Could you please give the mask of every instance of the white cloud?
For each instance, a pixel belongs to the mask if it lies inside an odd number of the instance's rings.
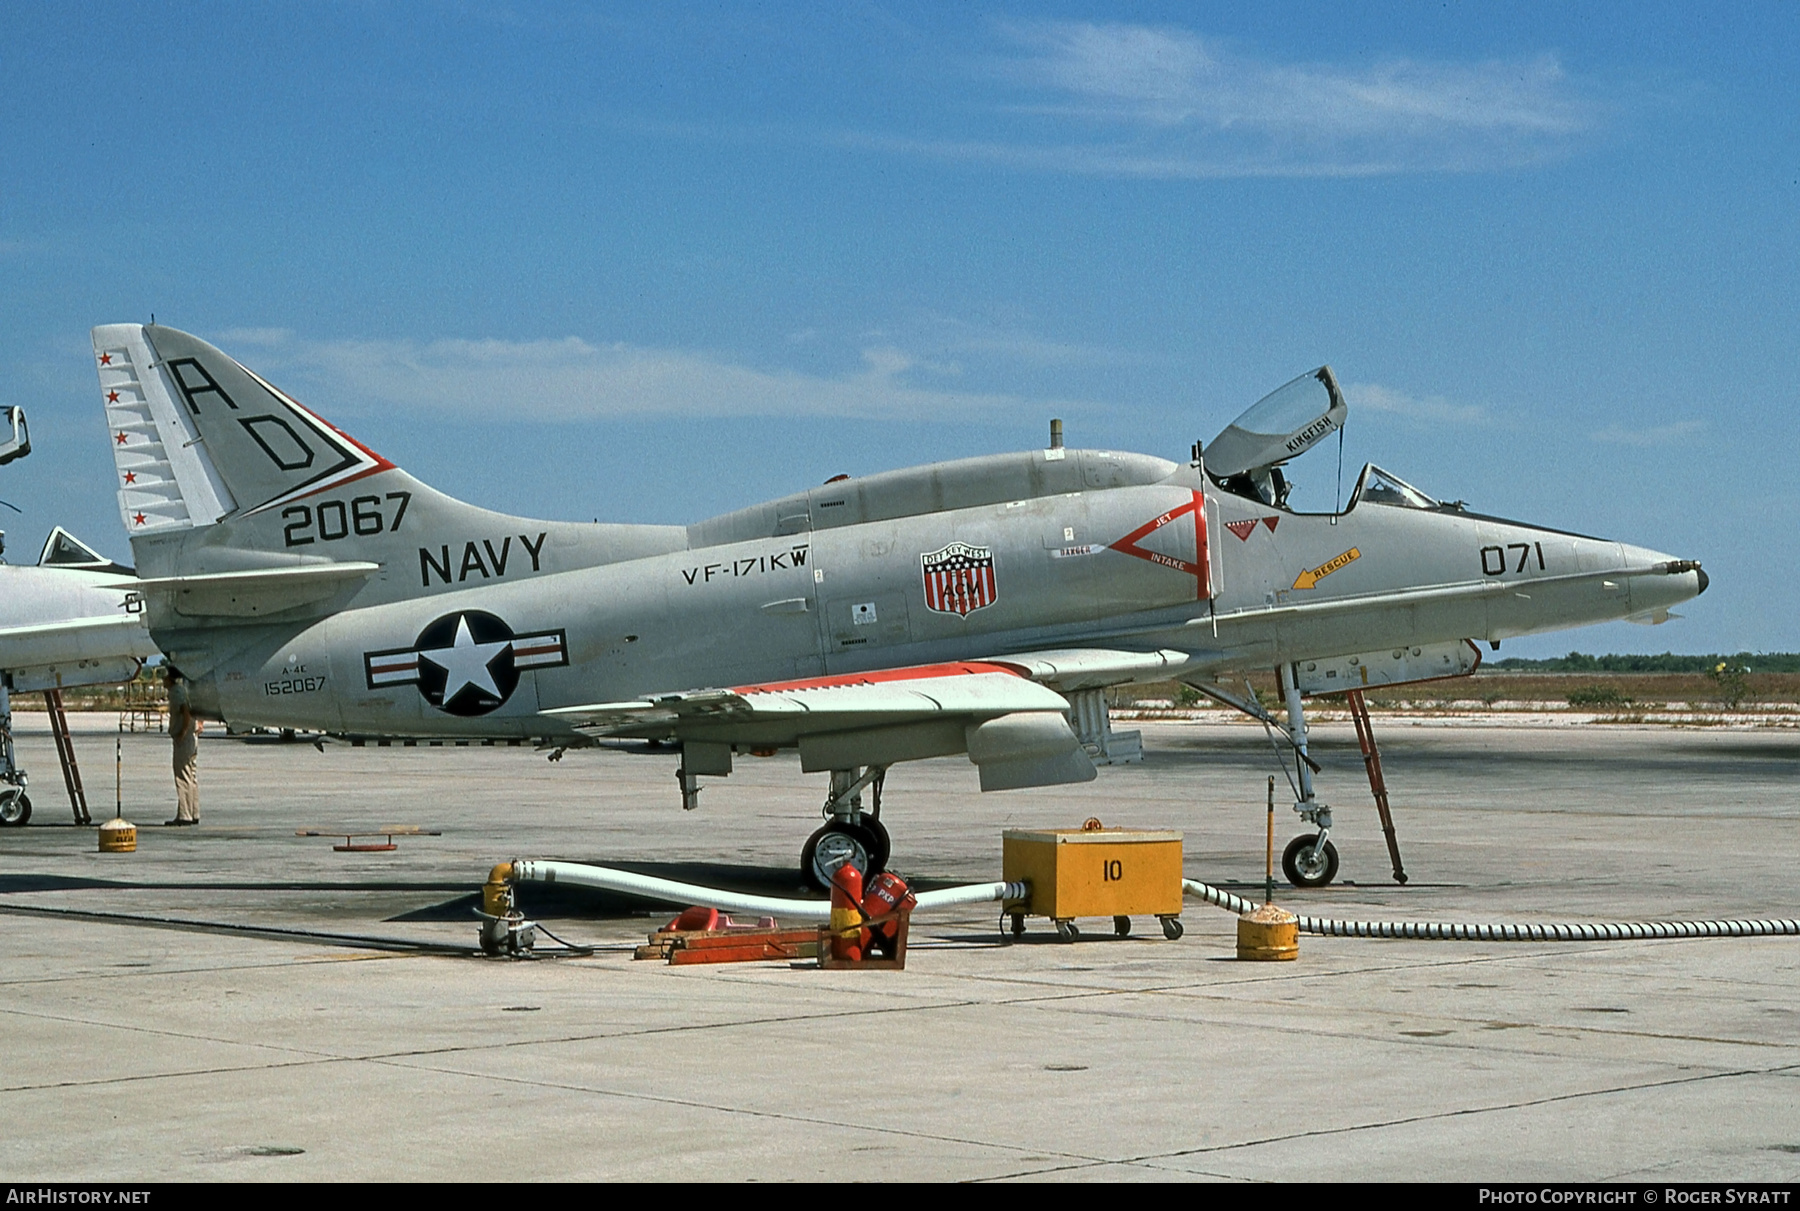
[[[1462,62],[1393,57],[1367,65],[1276,61],[1245,53],[1228,43],[1176,28],[1107,23],[1048,21],[1005,26],[1003,32],[1020,53],[988,62],[990,76],[1036,96],[1003,108],[1027,124],[1016,139],[911,142],[914,150],[1080,172],[1169,177],[1284,175],[1364,175],[1408,171],[1467,171],[1529,163],[1562,152],[1573,139],[1599,125],[1604,110],[1552,55]]]
[[[888,344],[863,348],[861,368],[835,376],[745,366],[708,353],[614,343],[598,344],[576,337],[519,341],[488,339],[309,341],[291,339],[281,330],[247,330],[238,343],[261,344],[276,380],[329,415],[374,405],[403,407],[422,411],[567,420],[607,416],[833,416],[887,419],[993,413],[1065,403],[990,392],[948,390],[915,382],[920,372],[945,371]]]
[[[1486,426],[1495,423],[1492,415],[1484,406],[1455,403],[1441,396],[1418,397],[1373,383],[1347,383],[1342,388],[1347,403],[1352,409],[1374,411],[1416,420],[1472,426]]]
[[[1706,427],[1705,422],[1698,420],[1686,420],[1658,426],[1645,427],[1614,425],[1592,433],[1592,438],[1600,443],[1645,447],[1677,444],[1703,431]]]

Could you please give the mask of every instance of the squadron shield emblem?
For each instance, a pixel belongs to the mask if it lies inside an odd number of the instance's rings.
[[[992,549],[954,542],[935,552],[921,555],[925,602],[928,610],[965,617],[971,612],[994,604],[997,599],[997,584]]]
[[[366,682],[371,690],[402,684],[415,684],[422,697],[432,706],[452,715],[479,716],[495,710],[512,696],[525,669],[568,665],[566,638],[563,630],[517,636],[503,619],[488,612],[470,610],[442,616],[423,628],[412,647],[365,653]]]

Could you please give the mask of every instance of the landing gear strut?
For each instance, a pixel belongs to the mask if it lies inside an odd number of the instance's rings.
[[[853,865],[866,876],[884,870],[891,852],[891,840],[880,820],[881,793],[886,771],[885,765],[831,771],[831,789],[821,812],[829,819],[806,842],[800,859],[801,876],[817,890],[829,890],[832,874],[843,864]],[[870,790],[871,809],[863,811],[862,791]]]
[[[1284,663],[1277,669],[1280,686],[1286,702],[1289,735],[1294,746],[1299,799],[1294,808],[1304,822],[1317,826],[1318,832],[1295,837],[1283,851],[1283,874],[1297,887],[1323,887],[1334,881],[1339,865],[1337,851],[1328,838],[1332,824],[1331,808],[1316,800],[1312,779],[1314,766],[1308,754],[1308,736],[1303,703],[1293,665]]]
[[[0,680],[0,826],[11,827],[24,825],[29,821],[32,809],[31,801],[25,791],[27,780],[25,773],[15,765],[10,704],[10,693],[4,682]]]

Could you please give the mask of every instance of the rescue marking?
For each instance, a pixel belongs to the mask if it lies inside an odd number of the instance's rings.
[[[1296,589],[1310,589],[1316,586],[1317,582],[1355,561],[1360,558],[1360,550],[1353,547],[1323,564],[1299,574],[1291,588]]]
[[[1248,519],[1229,522],[1225,523],[1227,529],[1241,541],[1246,541],[1250,535],[1256,529],[1257,519]]]

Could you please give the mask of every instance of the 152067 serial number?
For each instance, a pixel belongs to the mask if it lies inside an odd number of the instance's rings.
[[[315,692],[324,689],[327,679],[324,675],[317,676],[301,676],[266,682],[264,687],[266,696],[275,696]]]

